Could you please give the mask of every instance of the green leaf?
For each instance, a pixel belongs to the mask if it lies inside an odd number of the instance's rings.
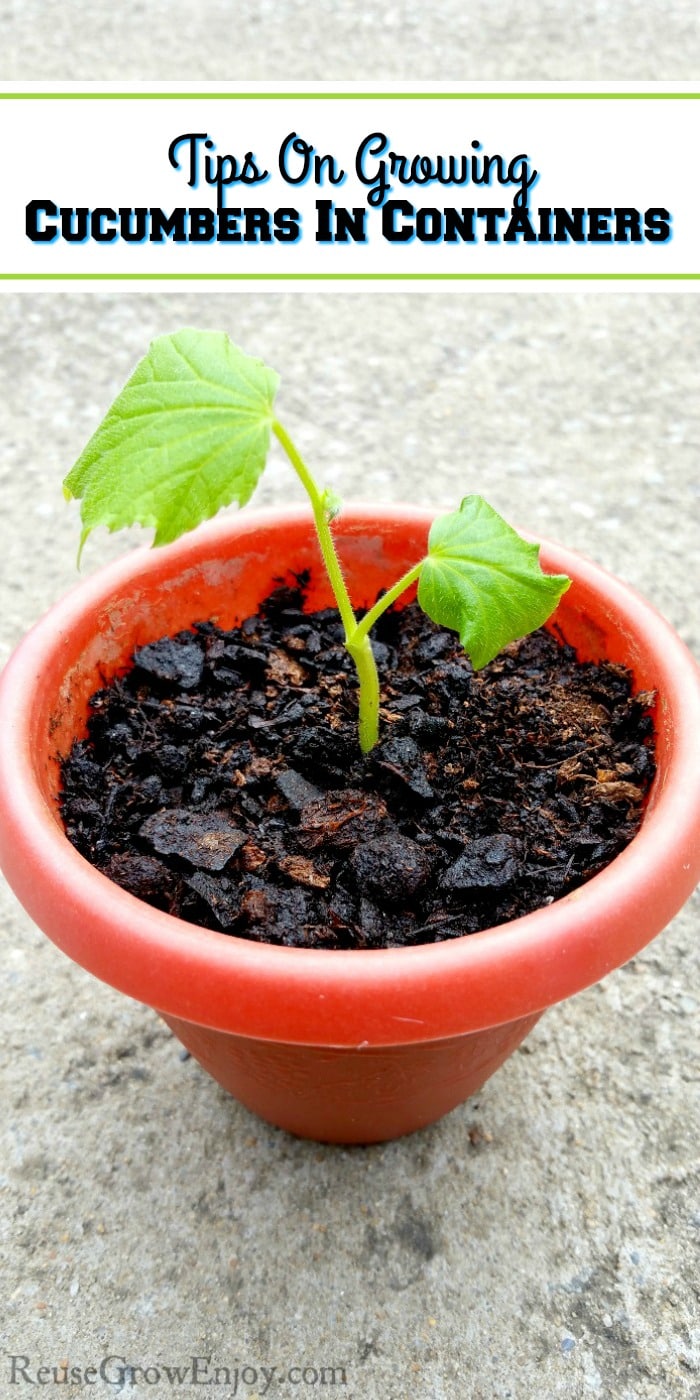
[[[186,329],[155,339],[64,482],[65,495],[82,500],[83,543],[94,526],[104,525],[111,531],[135,524],[155,527],[155,545],[169,543],[234,501],[243,506],[251,496],[264,467],[269,446],[273,405],[279,377],[260,361],[244,354],[222,333]]]
[[[539,546],[523,540],[481,496],[466,496],[458,511],[436,519],[430,531],[427,555],[421,572],[418,589],[418,603],[433,621],[456,631],[476,670],[484,666],[508,643],[528,634],[546,621],[571,582],[565,575],[545,575],[539,564]]]

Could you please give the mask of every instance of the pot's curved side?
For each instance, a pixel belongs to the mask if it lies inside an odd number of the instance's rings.
[[[433,1123],[479,1091],[482,1086],[520,1044],[540,1018],[536,1015],[452,1039],[398,1046],[338,1048],[277,1044],[235,1036],[164,1015],[163,1020],[204,1068],[240,1102],[263,1119],[298,1136],[331,1143],[364,1144],[392,1140]]]

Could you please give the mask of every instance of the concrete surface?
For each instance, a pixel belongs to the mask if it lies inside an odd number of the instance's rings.
[[[294,1140],[252,1118],[188,1060],[153,1014],[89,978],[48,944],[3,889],[1,904],[4,1110],[1,1127],[3,1316],[0,1348],[0,1395],[257,1396],[334,1395],[356,1400],[549,1400],[593,1396],[627,1400],[700,1396],[698,904],[691,904],[658,941],[621,972],[546,1016],[531,1038],[477,1097],[434,1128],[382,1148],[340,1150]],[[700,447],[700,305],[694,295],[4,295],[0,300],[0,468],[3,492],[0,633],[3,660],[31,622],[73,581],[77,518],[62,502],[59,482],[151,335],[187,323],[224,329],[282,373],[279,414],[323,476],[346,495],[453,504],[468,490],[482,490],[503,513],[586,551],[650,597],[697,648],[697,464]],[[258,501],[299,498],[277,455]],[[125,549],[126,540],[95,536],[86,550],[86,570]],[[38,1367],[78,1367],[73,1386],[55,1379]],[[150,1367],[119,1388],[119,1367]],[[165,1367],[190,1367],[189,1379],[170,1384]],[[105,1381],[89,1370],[111,1355]]]
[[[4,0],[0,10],[0,79],[157,80],[270,81],[411,80],[660,80],[697,78],[700,55],[700,20],[696,0],[541,0],[537,4],[511,0],[442,1],[432,6],[413,0],[382,0],[361,4],[354,0],[241,0],[234,5],[228,0],[122,0],[118,5],[80,0]]]

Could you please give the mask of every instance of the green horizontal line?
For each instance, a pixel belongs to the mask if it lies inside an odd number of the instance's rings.
[[[598,281],[669,281],[700,280],[700,272],[692,273],[516,273],[400,273],[0,273],[0,281],[18,280],[31,281],[159,281],[163,280],[206,281],[216,280],[243,281],[395,281],[399,280],[448,281],[462,280],[547,281],[593,280]]]
[[[405,101],[461,101],[465,100],[506,101],[591,101],[624,100],[679,101],[700,99],[700,92],[457,92],[441,93],[401,92],[323,93],[303,92],[163,92],[132,92],[97,93],[35,92],[0,93],[0,101],[33,101],[56,100],[79,101],[108,101],[115,100],[138,101],[183,100],[267,101],[286,100],[330,101],[388,100]]]

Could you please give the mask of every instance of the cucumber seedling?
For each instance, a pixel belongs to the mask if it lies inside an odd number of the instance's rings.
[[[279,441],[309,497],[321,553],[344,628],[345,645],[355,664],[359,682],[359,743],[367,754],[378,741],[379,683],[370,633],[377,620],[415,582],[419,605],[434,622],[455,630],[475,669],[485,666],[508,643],[529,634],[547,620],[571,581],[564,575],[546,575],[539,566],[539,546],[522,539],[480,495],[466,495],[457,511],[437,517],[430,530],[427,553],[386,591],[359,622],[354,613],[335,546],[333,524],[342,504],[333,491],[320,488],[274,410],[279,376],[259,360],[244,353],[223,333],[186,329],[154,340],[64,482],[65,495],[81,500],[81,550],[91,530],[102,524],[111,531],[136,524],[155,527],[154,545],[166,545],[234,502],[242,507],[251,498],[265,465],[272,435]]]

